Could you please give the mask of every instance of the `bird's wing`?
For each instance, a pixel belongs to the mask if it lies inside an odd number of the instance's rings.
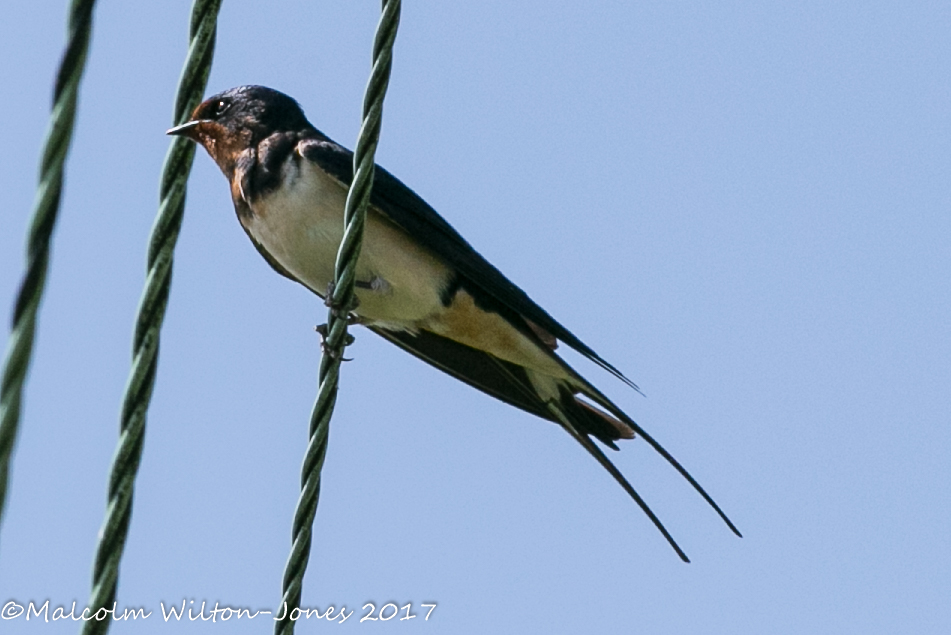
[[[569,346],[637,390],[636,385],[558,322],[482,256],[425,201],[393,175],[376,165],[371,200],[372,204],[410,235],[452,267],[463,278],[460,282],[473,296],[477,303],[500,313],[508,319],[514,314],[522,318],[517,322],[527,321]],[[353,179],[352,152],[325,138],[312,138],[298,144],[298,152],[348,187]]]

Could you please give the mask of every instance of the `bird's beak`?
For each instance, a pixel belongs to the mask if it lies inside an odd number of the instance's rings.
[[[166,131],[166,135],[179,136],[183,136],[197,141],[197,127],[204,121],[200,120],[193,120],[172,128]]]

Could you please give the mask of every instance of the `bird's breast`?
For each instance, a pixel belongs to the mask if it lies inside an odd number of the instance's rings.
[[[459,289],[444,302],[443,293],[450,284],[453,272],[443,261],[372,207],[368,211],[361,254],[358,262],[356,294],[360,303],[354,312],[369,324],[392,330],[416,331],[424,329],[511,362],[557,377],[568,376],[549,351],[521,332],[500,315],[478,307],[469,292]],[[335,258],[342,238],[346,187],[307,159],[291,157],[282,168],[280,185],[254,199],[248,213],[238,215],[248,232],[281,267],[314,292],[323,295],[333,278]]]
[[[240,220],[250,234],[280,265],[311,290],[323,296],[333,278],[335,258],[343,235],[343,217],[347,190],[340,182],[306,159],[294,155],[283,165],[280,185],[253,201],[250,214],[239,215]],[[415,241],[397,226],[372,208],[368,211],[361,254],[358,262],[356,294],[360,303],[355,312],[363,319],[381,326],[397,329],[416,329],[417,323],[442,309],[441,292],[448,285],[451,273],[448,267],[433,254]]]

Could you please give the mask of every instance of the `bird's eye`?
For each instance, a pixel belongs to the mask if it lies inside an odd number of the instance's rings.
[[[223,115],[231,106],[231,102],[226,100],[220,100],[215,104],[214,113],[215,117],[219,117]]]

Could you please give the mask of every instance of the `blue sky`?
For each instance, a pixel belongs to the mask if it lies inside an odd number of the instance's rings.
[[[571,330],[643,387],[644,399],[590,364],[568,357],[686,465],[745,533],[735,539],[683,480],[639,440],[612,455],[694,561],[683,565],[624,492],[560,429],[457,383],[361,329],[341,380],[303,605],[357,609],[341,628],[442,633],[945,633],[951,624],[951,392],[951,83],[951,9],[944,3],[476,3],[430,2],[405,5],[377,160],[429,201],[478,249]],[[161,621],[160,605],[192,600],[262,610],[277,608],[316,377],[322,303],[270,271],[235,220],[226,181],[202,152],[190,182],[129,538],[120,574],[119,606],[152,609],[153,617],[115,632],[268,632],[263,620],[169,625]],[[189,4],[179,0],[161,3],[99,3],[65,188],[0,540],[0,601],[86,603],[144,266],[174,92],[186,50]],[[263,83],[296,97],[315,126],[350,148],[356,138],[378,4],[225,2],[208,94],[240,84]],[[65,2],[40,2],[10,6],[0,27],[2,230],[0,234],[0,298],[12,308],[55,68],[64,42]],[[359,624],[360,606],[414,603],[415,621]],[[3,632],[76,632],[75,623],[41,624],[6,621]],[[302,634],[329,628],[312,620],[298,624]],[[438,603],[428,622],[422,602]]]

